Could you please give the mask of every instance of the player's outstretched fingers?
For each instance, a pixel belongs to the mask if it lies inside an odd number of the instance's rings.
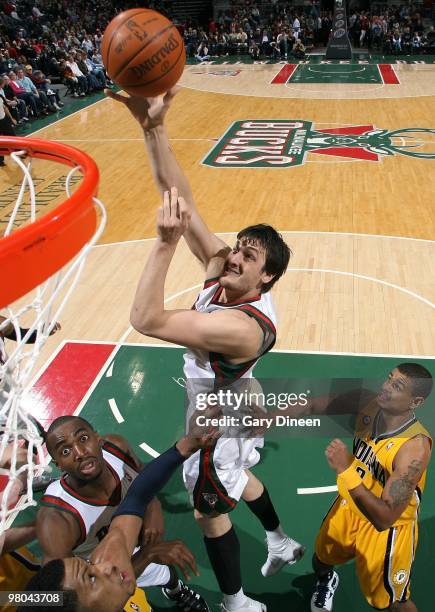
[[[178,199],[179,216],[181,221],[182,226],[186,229],[189,223],[191,216],[191,211],[187,205],[184,198],[181,195]]]
[[[170,210],[171,218],[174,220],[178,218],[179,217],[178,210],[178,191],[177,187],[173,186],[171,189],[170,196]]]
[[[199,575],[195,559],[193,555],[183,542],[179,541],[175,541],[173,550],[174,554],[174,563],[180,570],[183,574],[186,580],[190,580],[190,572],[197,576]]]
[[[170,221],[171,214],[170,195],[169,191],[165,191],[163,195],[163,206],[162,204],[163,212],[163,221],[165,226],[168,226]]]
[[[326,457],[330,457],[333,454],[334,448],[333,442],[330,442],[327,447],[326,446],[325,453]]]

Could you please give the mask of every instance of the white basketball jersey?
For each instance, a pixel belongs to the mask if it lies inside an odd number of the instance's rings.
[[[237,392],[242,392],[246,389],[245,384],[251,385],[253,369],[258,359],[274,346],[276,335],[276,313],[270,293],[262,294],[248,300],[229,303],[220,303],[219,299],[223,290],[217,279],[206,281],[193,308],[199,312],[209,313],[230,308],[241,310],[256,320],[263,332],[263,341],[256,355],[249,361],[238,364],[232,364],[225,360],[223,355],[198,349],[188,349],[184,356],[184,373],[186,381],[186,388],[189,404],[186,416],[186,429],[188,430],[191,416],[195,408],[195,396],[199,393],[209,393],[213,391],[213,386],[218,387],[228,385]],[[214,478],[210,476],[209,459],[212,455],[213,470],[220,483],[225,496],[235,504],[240,498],[247,482],[245,470],[255,465],[259,460],[260,456],[256,448],[263,446],[264,440],[259,437],[240,437],[231,435],[231,428],[221,427],[222,435],[211,452],[199,451],[186,460],[183,467],[183,476],[186,487],[191,494],[195,508],[207,513],[207,505],[211,505],[210,499],[216,500],[218,496],[214,483],[210,494],[206,487]]]
[[[193,308],[199,312],[210,313],[218,310],[235,309],[242,311],[256,320],[263,332],[263,342],[256,356],[251,360],[238,364],[232,364],[225,360],[223,355],[198,349],[189,348],[184,355],[184,373],[186,380],[193,379],[208,379],[207,389],[210,390],[210,378],[223,382],[226,379],[233,379],[251,377],[253,369],[258,359],[273,347],[276,337],[276,314],[272,298],[269,292],[262,294],[250,299],[229,303],[220,303],[219,300],[223,290],[217,279],[212,279],[205,282],[203,290],[199,294]]]
[[[74,549],[74,554],[83,558],[88,558],[92,552],[107,532],[113,515],[124,498],[131,484],[136,477],[138,473],[134,466],[132,459],[111,442],[105,441],[103,448],[103,456],[117,483],[110,502],[106,502],[83,497],[69,486],[64,476],[60,479],[55,481],[48,486],[41,500],[41,505],[56,508],[61,511],[68,512],[74,516],[80,528],[81,536]]]

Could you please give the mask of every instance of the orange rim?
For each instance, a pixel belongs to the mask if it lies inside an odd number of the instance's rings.
[[[99,173],[96,163],[85,153],[67,145],[43,140],[0,136],[0,155],[10,154],[14,152],[25,150],[29,156],[53,161],[72,167],[78,166],[83,176],[81,184],[67,200],[34,222],[14,231],[9,235],[0,239],[0,268],[2,275],[0,294],[0,308],[7,306],[41,284],[68,263],[94,235],[97,227],[97,215],[93,200],[97,194],[99,179]]]

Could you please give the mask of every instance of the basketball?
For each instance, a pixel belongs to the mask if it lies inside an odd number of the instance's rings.
[[[128,10],[117,15],[108,25],[104,33],[102,44],[102,56],[108,75],[114,82],[131,95],[138,95],[149,97],[160,95],[174,86],[181,76],[185,63],[185,52],[183,40],[175,25],[169,20],[158,12],[147,9],[137,8]]]

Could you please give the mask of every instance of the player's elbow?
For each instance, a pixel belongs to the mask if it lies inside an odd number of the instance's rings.
[[[371,521],[373,525],[378,532],[381,532],[390,529],[390,528],[394,522],[388,518],[386,517],[384,518],[378,518]]]
[[[130,323],[135,330],[140,333],[146,335],[152,335],[153,332],[156,326],[156,317],[153,316],[145,311],[141,311],[133,306],[133,307],[130,313]]]
[[[387,530],[389,527],[389,525],[384,524],[386,523],[375,521],[374,523],[372,520],[372,523],[375,528],[378,532],[381,532]]]

